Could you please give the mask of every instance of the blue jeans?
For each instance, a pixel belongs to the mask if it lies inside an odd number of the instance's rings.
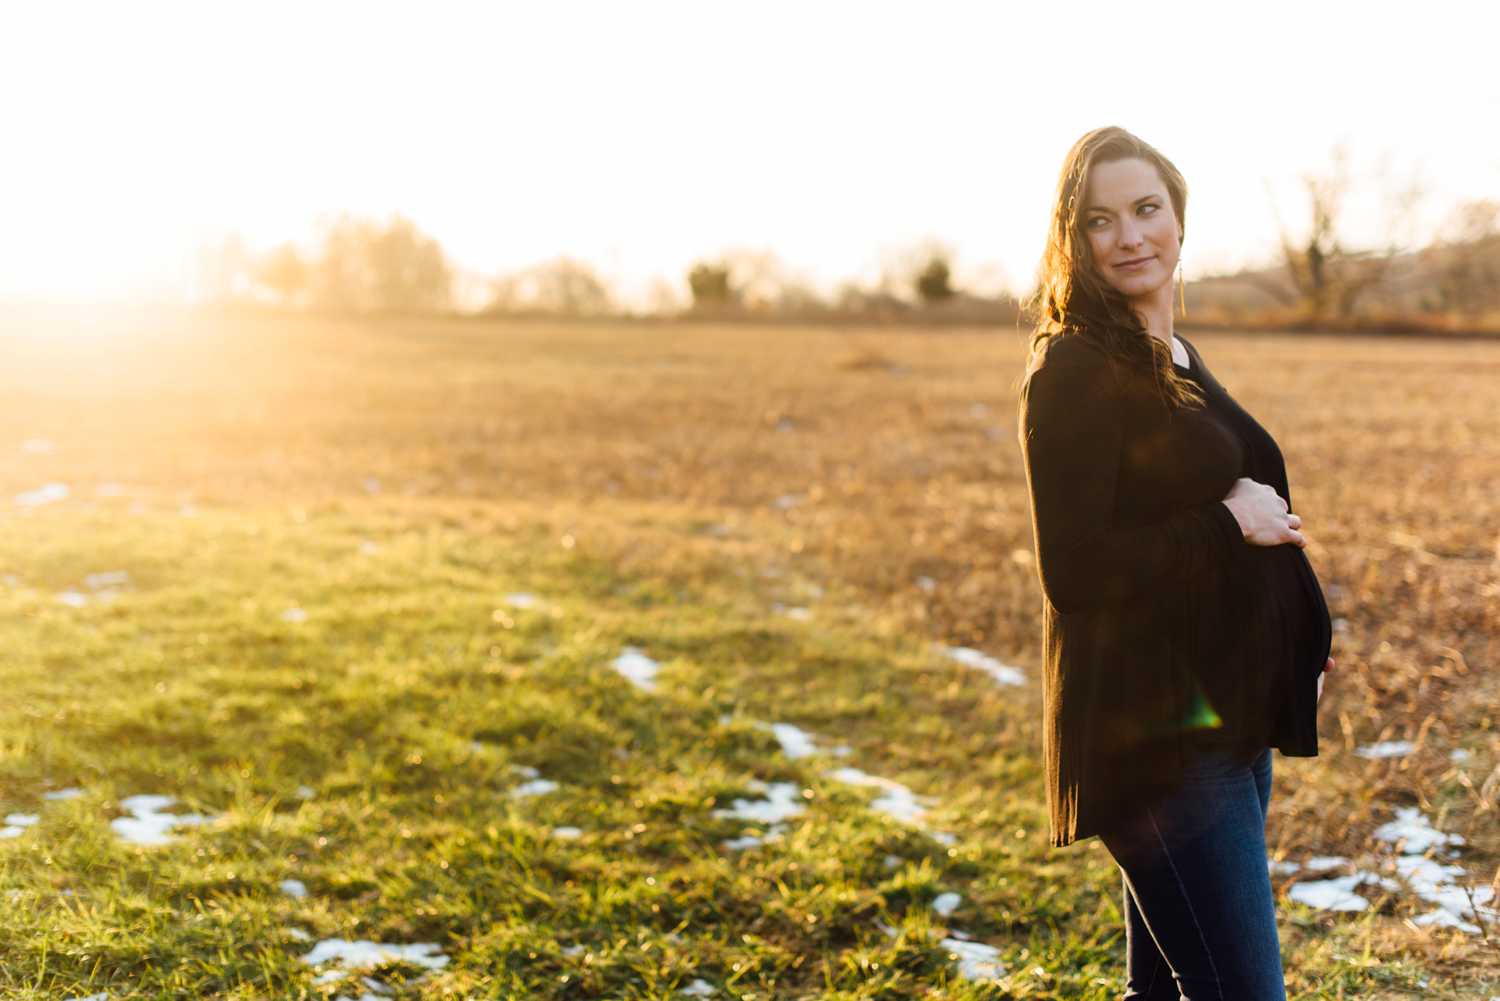
[[[1285,989],[1265,840],[1265,821],[1271,786],[1271,750],[1267,748],[1250,757],[1204,748],[1193,755],[1181,786],[1170,796],[1133,815],[1100,837],[1122,871],[1126,932],[1128,1001],[1286,1001]]]

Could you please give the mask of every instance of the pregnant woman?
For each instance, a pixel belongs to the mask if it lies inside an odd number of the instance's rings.
[[[1174,333],[1173,280],[1185,231],[1186,181],[1168,159],[1129,132],[1113,126],[1088,132],[1069,150],[1059,181],[1034,306],[1038,318],[1020,394],[1018,425],[1043,599],[1043,747],[1051,842],[1057,848],[1097,834],[1122,870],[1128,999],[1285,1001],[1285,990],[1264,836],[1273,747],[1289,757],[1317,755],[1316,711],[1325,671],[1332,669],[1329,610],[1303,548],[1302,518],[1293,513],[1282,453],[1268,432],[1229,395],[1192,342]],[[1267,368],[1290,363],[1284,344],[1263,348]]]

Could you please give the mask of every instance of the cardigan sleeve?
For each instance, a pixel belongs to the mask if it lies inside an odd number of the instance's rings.
[[[1123,413],[1106,360],[1089,346],[1054,343],[1022,386],[1018,427],[1029,494],[1040,581],[1045,598],[1061,613],[1093,608],[1140,596],[1168,583],[1187,584],[1207,580],[1245,540],[1233,513],[1220,500],[1181,509],[1164,519],[1141,527],[1113,525],[1117,473],[1124,444]]]

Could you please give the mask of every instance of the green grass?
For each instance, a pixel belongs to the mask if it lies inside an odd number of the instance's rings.
[[[303,957],[321,938],[437,943],[450,961],[439,971],[395,962],[371,973],[405,998],[664,998],[702,977],[724,998],[1015,998],[1102,1001],[1122,991],[1123,951],[1116,870],[1095,840],[1062,853],[1048,849],[1027,690],[999,685],[844,597],[834,580],[772,579],[741,558],[674,555],[652,573],[594,540],[586,523],[564,540],[543,521],[480,519],[457,505],[349,503],[309,510],[139,507],[119,499],[10,514],[0,540],[0,629],[0,811],[40,813],[40,823],[0,845],[0,996],[7,998],[318,998],[358,994],[348,982],[317,986]],[[1286,961],[1298,997],[1449,996],[1415,955],[1371,952],[1372,917],[1332,917],[1284,904]],[[122,797],[161,792],[214,819],[157,848],[125,844],[109,827]],[[754,793],[754,780],[796,782],[806,806],[779,841],[734,852],[720,842],[765,828],[712,813]],[[873,793],[822,774],[844,764],[902,782],[934,803],[925,827],[956,835],[951,846],[868,807]],[[938,939],[952,927],[997,947],[1009,974],[994,984],[963,980]],[[756,721],[795,723],[850,755],[789,759]],[[91,573],[120,568],[131,580],[114,598],[69,608],[55,597]],[[641,692],[609,665],[630,644],[660,663],[656,693]],[[558,783],[556,792],[516,799],[520,766]],[[808,622],[768,612],[773,598],[813,607]],[[929,906],[946,890],[963,896],[947,919]],[[82,787],[75,800],[43,801],[46,789]],[[538,608],[507,605],[508,592],[537,594]],[[306,883],[304,899],[279,889],[286,878]],[[574,841],[551,836],[560,824],[583,829]],[[702,521],[664,527],[691,538]]]

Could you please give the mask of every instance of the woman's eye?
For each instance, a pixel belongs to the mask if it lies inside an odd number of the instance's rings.
[[[1153,203],[1149,203],[1142,206],[1142,209],[1150,209],[1155,210],[1160,207]]]

